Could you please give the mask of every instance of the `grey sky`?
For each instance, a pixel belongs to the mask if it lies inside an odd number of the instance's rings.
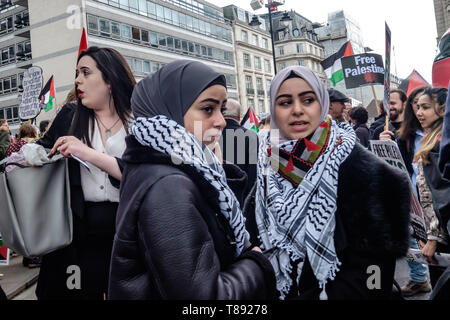
[[[406,78],[415,68],[430,84],[432,64],[436,53],[437,44],[436,39],[437,35],[433,1],[429,0],[379,0],[375,1],[359,0],[286,0],[285,5],[278,7],[281,11],[293,9],[313,22],[326,23],[329,12],[343,9],[347,13],[359,24],[361,29],[364,45],[370,47],[377,53],[384,55],[385,46],[384,23],[387,22],[392,32],[392,44],[395,49],[391,54],[391,74],[397,72],[397,77]],[[250,5],[250,0],[207,0],[219,6],[234,4],[248,11],[252,12]],[[255,12],[259,14],[265,13],[268,9],[264,8]]]

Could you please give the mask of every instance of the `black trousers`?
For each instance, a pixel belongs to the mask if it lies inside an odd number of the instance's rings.
[[[36,293],[39,300],[50,299],[68,299],[101,300],[105,299],[108,285],[109,271],[112,247],[115,231],[115,220],[118,203],[104,202],[97,203],[93,202],[86,202],[83,220],[74,215],[74,239],[71,245],[67,247],[43,256]],[[75,280],[78,275],[80,281]],[[76,284],[82,284],[78,288]],[[74,265],[76,269],[70,267]]]
[[[5,293],[1,287],[0,285],[0,301],[3,300],[7,300],[7,297]]]

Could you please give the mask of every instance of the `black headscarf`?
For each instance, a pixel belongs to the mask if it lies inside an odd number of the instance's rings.
[[[163,115],[175,121],[184,127],[183,117],[192,104],[203,91],[213,85],[220,84],[226,88],[226,81],[224,75],[217,72],[203,63],[189,60],[178,60],[168,64],[155,73],[152,74],[142,80],[135,86],[131,100],[131,106],[133,114],[135,118],[142,117],[150,118],[158,115]]]

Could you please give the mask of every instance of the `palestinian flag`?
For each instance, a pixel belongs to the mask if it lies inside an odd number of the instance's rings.
[[[46,84],[39,95],[39,100],[42,102],[40,103],[45,105],[43,108],[45,107],[45,112],[46,112],[50,111],[53,107],[55,98],[54,84],[53,80],[53,76],[51,76],[51,77]]]
[[[402,81],[399,87],[402,90],[409,96],[412,91],[416,88],[422,86],[430,86],[430,85],[416,70],[412,70],[414,71],[406,79]]]
[[[247,112],[241,122],[241,126],[249,130],[251,130],[257,133],[259,132],[259,121],[255,114],[253,110],[249,107]]]
[[[321,64],[328,79],[332,82],[334,86],[340,81],[344,80],[344,74],[341,62],[341,58],[351,56],[353,55],[353,52],[350,41],[347,41],[339,50],[339,51],[329,57],[320,63]]]

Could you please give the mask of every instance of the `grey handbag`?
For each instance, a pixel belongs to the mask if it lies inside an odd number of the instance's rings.
[[[0,174],[0,230],[5,246],[27,257],[41,256],[66,246],[72,242],[73,223],[70,202],[70,190],[67,159],[63,158],[55,162],[38,167],[22,167],[10,172],[4,172]]]

